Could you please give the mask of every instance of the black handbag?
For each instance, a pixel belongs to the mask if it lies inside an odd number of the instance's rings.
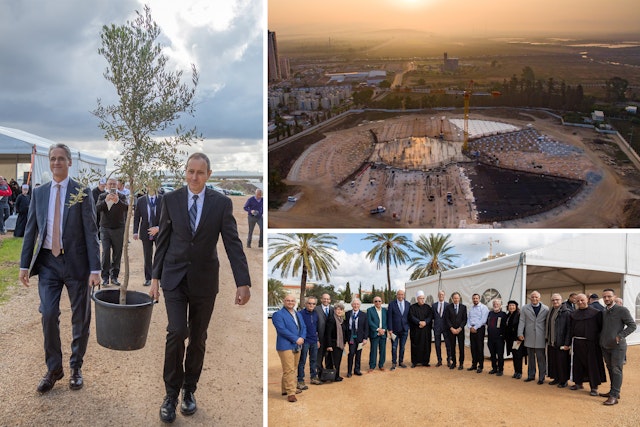
[[[334,381],[336,376],[336,369],[325,368],[321,370],[320,376],[320,380],[324,382],[330,381]]]

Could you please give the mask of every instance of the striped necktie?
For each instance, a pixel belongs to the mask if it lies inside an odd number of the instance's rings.
[[[190,223],[192,234],[193,235],[195,235],[196,227],[196,222],[198,209],[197,205],[198,195],[193,195],[192,200],[193,198],[193,202],[190,209],[189,210]]]

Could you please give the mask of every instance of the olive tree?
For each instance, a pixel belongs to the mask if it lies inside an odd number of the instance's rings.
[[[187,153],[183,150],[194,142],[202,139],[195,127],[186,129],[178,122],[183,114],[194,116],[194,98],[198,75],[195,65],[191,65],[191,84],[182,83],[183,71],[170,71],[168,64],[168,57],[163,54],[163,45],[157,41],[162,31],[152,18],[150,8],[146,5],[143,12],[136,11],[136,19],[123,25],[104,25],[100,34],[101,45],[97,52],[106,59],[108,65],[103,75],[115,88],[119,101],[112,105],[105,105],[101,99],[97,99],[97,107],[92,113],[100,120],[99,126],[104,132],[105,139],[116,142],[121,146],[120,155],[114,160],[115,168],[114,174],[129,183],[130,193],[125,228],[125,234],[129,230],[133,213],[135,193],[158,179],[159,171],[167,171],[175,176],[180,173],[181,161]],[[124,277],[120,295],[120,303],[125,305],[129,276],[129,261],[128,240],[125,236],[123,249],[124,261]]]

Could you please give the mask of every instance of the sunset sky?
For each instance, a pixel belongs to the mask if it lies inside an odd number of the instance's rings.
[[[548,0],[526,1],[500,0],[462,0],[456,1],[434,0],[331,0],[309,2],[294,0],[268,0],[268,25],[270,30],[285,34],[302,35],[317,32],[382,30],[400,28],[426,31],[440,35],[461,35],[492,36],[497,35],[512,36],[534,34],[547,34],[551,36],[564,36],[574,33],[597,36],[627,33],[640,35],[640,9],[636,0],[610,0],[605,2],[593,0]]]

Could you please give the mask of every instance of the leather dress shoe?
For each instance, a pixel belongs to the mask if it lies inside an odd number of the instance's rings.
[[[442,366],[442,362],[437,362],[436,367],[438,367]]]
[[[535,380],[535,378],[527,378],[523,381],[526,382],[530,382]]]
[[[560,383],[556,386],[559,388],[566,388],[568,385],[568,383],[566,382],[562,383]]]
[[[597,397],[599,393],[598,393],[597,389],[591,389],[590,392],[590,396],[592,396]]]
[[[478,368],[476,372],[479,374],[483,372],[483,368]]]
[[[611,396],[602,404],[609,406],[614,405],[618,403],[618,399],[612,396]]]
[[[196,400],[192,391],[182,390],[182,398],[180,410],[181,413],[186,416],[194,414],[197,410]]]
[[[538,385],[540,385],[544,384],[544,379],[539,379],[537,382]]]
[[[515,378],[517,379],[521,379],[522,375],[521,373],[517,373],[516,375],[515,373]]]
[[[337,377],[336,377],[334,381],[336,382],[340,382],[343,381],[343,377],[339,376]]]
[[[463,370],[463,368],[464,370],[463,365],[460,365],[458,368],[458,370]]]
[[[611,397],[610,392],[606,392],[608,393],[599,393],[599,396],[604,397]],[[621,396],[618,396],[617,399],[620,400],[621,398]]]
[[[493,369],[492,369],[487,373],[492,375],[497,373],[497,370]]]
[[[37,387],[37,391],[41,393],[45,393],[52,389],[56,381],[60,380],[64,377],[64,373],[62,367],[58,370],[54,371],[48,371],[45,375],[41,380]]]
[[[394,371],[396,369],[396,365],[397,364],[393,363],[391,369],[389,370]]]
[[[287,399],[289,403],[290,402],[293,403],[297,402],[297,399],[295,395],[289,395]]]
[[[142,285],[145,286],[149,286],[151,285],[151,281],[149,280],[145,280],[144,284]]]
[[[503,371],[497,371],[495,375],[498,376],[503,376]]]
[[[401,362],[400,364],[399,362],[399,366],[402,368],[407,368],[407,366],[405,364]]]
[[[112,280],[111,278],[111,284],[115,285],[116,286],[121,286],[121,284],[118,280],[117,278],[113,278]]]
[[[71,368],[71,372],[69,382],[69,386],[71,390],[78,390],[82,388],[83,386],[83,379],[82,375],[81,370],[80,368]]]
[[[362,372],[358,371],[354,372],[356,374],[354,375],[361,376],[362,376]]]
[[[560,381],[556,379],[552,380],[554,381],[549,382],[549,385],[554,385],[559,384]]]
[[[109,285],[109,280],[105,279],[104,281],[103,279],[101,286],[104,287],[108,287]]]
[[[570,387],[570,390],[577,390],[582,389],[584,388],[582,384],[575,384]]]
[[[471,366],[470,368],[467,368],[467,371],[473,371],[477,369],[475,366]]]
[[[166,395],[164,399],[163,403],[160,409],[160,418],[162,422],[167,423],[174,423],[176,416],[176,408],[178,401],[177,397],[169,396],[171,395]]]
[[[351,378],[352,376],[351,372],[350,374],[349,372],[347,375],[347,378]]]

